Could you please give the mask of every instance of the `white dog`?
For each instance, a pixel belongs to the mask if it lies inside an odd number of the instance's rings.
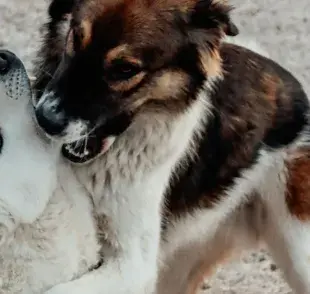
[[[99,262],[96,226],[92,212],[92,204],[85,191],[78,183],[69,166],[59,159],[59,148],[50,145],[39,136],[32,119],[30,102],[31,92],[28,77],[20,60],[14,55],[7,51],[0,51],[0,178],[1,182],[0,207],[0,231],[1,235],[0,260],[0,294],[27,294],[42,293],[57,284],[71,280],[87,272]]]

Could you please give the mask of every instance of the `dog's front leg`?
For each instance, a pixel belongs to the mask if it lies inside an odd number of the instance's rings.
[[[109,261],[99,269],[82,276],[81,278],[68,283],[57,285],[45,293],[48,294],[106,294],[150,294],[154,293],[154,286],[156,279],[156,266],[154,269],[154,264],[151,265],[141,259],[141,255],[139,254],[132,253],[132,256],[120,256],[115,259]]]
[[[268,221],[266,222],[265,235],[265,239],[273,256],[278,265],[283,272],[287,282],[292,287],[296,294],[310,294],[310,289],[310,223],[309,221],[301,220],[297,218],[289,213],[287,213],[285,217],[284,211],[280,212],[276,210],[278,218],[271,210],[268,215]]]
[[[58,285],[49,290],[46,294],[123,294],[150,294],[154,293],[157,275],[157,246],[152,246],[146,251],[144,244],[140,243],[145,241],[139,238],[140,240],[132,238],[128,235],[128,246],[127,250],[119,251],[115,257],[111,257],[98,269],[88,273],[76,280],[66,283]],[[158,237],[154,237],[154,245],[157,244]],[[146,239],[150,238],[146,235]]]
[[[88,273],[76,280],[56,286],[46,293],[51,294],[138,294],[152,294],[156,285],[158,255],[160,236],[160,208],[161,190],[148,187],[144,189],[138,188],[126,187],[124,193],[115,193],[106,197],[107,201],[103,200],[101,213],[105,215],[109,221],[110,240],[114,245],[115,250],[112,256],[106,257],[105,262],[99,269]]]

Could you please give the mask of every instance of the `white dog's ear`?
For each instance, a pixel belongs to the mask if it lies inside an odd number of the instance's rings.
[[[227,36],[231,36],[233,37],[238,35],[239,34],[239,30],[235,23],[230,20],[229,20],[227,24],[224,27],[224,32],[225,32]]]
[[[31,96],[31,88],[29,79],[25,68],[22,62],[15,54],[10,51],[6,50],[0,50],[0,67],[3,69],[0,69],[0,75],[1,91],[6,95],[1,95],[1,103],[4,103],[7,108],[14,105],[14,109],[19,109],[20,105],[24,105],[28,104]],[[8,97],[10,102],[8,102]]]

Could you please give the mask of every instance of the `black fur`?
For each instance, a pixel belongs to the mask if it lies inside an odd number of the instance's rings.
[[[264,139],[265,144],[272,148],[279,148],[289,144],[304,130],[304,127],[308,120],[308,114],[309,102],[299,82],[286,71],[281,68],[282,72],[282,76],[287,77],[287,84],[290,85],[287,90],[287,93],[279,93],[279,95],[288,95],[295,98],[289,101],[284,101],[278,97],[277,102],[277,110],[273,128],[268,131]]]
[[[66,15],[71,13],[77,1],[78,0],[53,0],[50,5],[48,9],[48,13],[51,19],[56,22],[62,20],[63,20]]]
[[[298,136],[301,130],[306,128],[307,124],[306,118],[309,111],[308,99],[299,82],[288,72],[271,60],[267,59],[240,47],[228,45],[224,45],[221,52],[224,64],[225,79],[218,83],[211,99],[214,110],[212,115],[205,124],[203,138],[195,140],[198,145],[197,156],[185,167],[181,165],[173,177],[171,188],[167,195],[167,216],[171,215],[176,216],[192,211],[197,208],[210,208],[221,199],[225,190],[229,189],[245,170],[252,167],[257,161],[260,150],[267,147],[280,148],[293,142]],[[261,79],[263,74],[279,78],[279,83],[275,85],[276,89],[274,99],[277,105],[273,104]],[[273,113],[276,106],[276,114]]]

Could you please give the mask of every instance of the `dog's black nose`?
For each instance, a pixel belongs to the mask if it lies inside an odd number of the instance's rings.
[[[4,50],[0,50],[0,75],[6,74],[10,69],[13,65],[16,60],[17,60],[16,56],[12,53],[8,51]]]
[[[59,105],[57,102],[57,98],[53,98],[52,96],[44,97],[42,103],[39,102],[36,108],[35,113],[37,121],[39,125],[48,135],[53,136],[57,136],[62,135],[64,131],[68,124],[68,120],[63,109]]]
[[[6,72],[9,66],[9,64],[7,60],[6,60],[4,56],[2,57],[0,54],[0,72],[3,73],[1,72]]]

